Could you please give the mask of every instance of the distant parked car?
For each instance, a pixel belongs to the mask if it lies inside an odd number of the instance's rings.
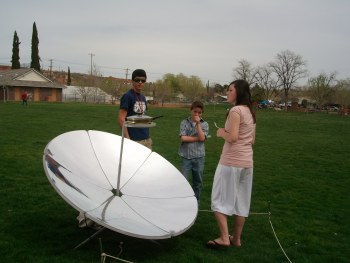
[[[284,108],[285,107],[285,103],[282,103],[278,105],[280,108]],[[287,105],[287,107],[291,107],[292,106],[291,102],[288,102]]]
[[[269,100],[261,100],[263,101],[259,101],[257,105],[259,106],[257,107],[261,109],[264,108],[269,108],[273,107],[273,101]]]
[[[340,109],[338,107],[334,106],[329,106],[328,109],[328,111],[337,111]]]

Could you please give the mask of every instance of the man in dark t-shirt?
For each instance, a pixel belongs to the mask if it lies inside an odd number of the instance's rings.
[[[132,88],[123,95],[120,102],[120,107],[119,111],[118,120],[120,126],[122,129],[127,116],[140,115],[145,114],[147,108],[147,104],[145,96],[141,92],[147,79],[146,72],[142,69],[135,69],[132,74]],[[152,146],[152,141],[150,137],[149,128],[138,128],[124,127],[124,137],[135,141],[149,148],[153,147]]]

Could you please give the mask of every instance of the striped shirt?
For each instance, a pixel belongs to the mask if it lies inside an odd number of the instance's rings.
[[[191,159],[195,158],[204,157],[205,155],[205,147],[204,142],[203,142],[197,141],[199,142],[181,142],[178,152],[179,155],[187,159]],[[191,136],[195,137],[198,136],[197,129],[196,131],[195,123],[191,121],[191,117],[187,117],[189,118],[183,120],[180,125],[180,132],[179,136]],[[209,126],[207,122],[202,119],[201,118],[200,124],[203,132],[206,138],[207,138],[209,130]]]

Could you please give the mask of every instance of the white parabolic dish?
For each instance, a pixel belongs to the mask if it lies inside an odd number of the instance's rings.
[[[195,221],[198,211],[197,201],[190,185],[181,173],[167,160],[155,152],[129,139],[124,139],[120,176],[118,170],[122,137],[117,135],[99,131],[89,130],[78,130],[61,134],[48,143],[44,151],[43,164],[45,172],[51,184],[63,199],[76,209],[85,213],[86,217],[111,230],[131,236],[147,239],[164,239],[179,235],[189,229]],[[115,195],[119,175],[120,177],[119,196]]]

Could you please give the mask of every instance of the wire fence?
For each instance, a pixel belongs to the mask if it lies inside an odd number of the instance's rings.
[[[292,262],[285,251],[277,235],[271,220],[270,204],[269,202],[268,212],[252,212],[248,215],[267,215],[268,217],[269,223],[274,236],[282,252],[289,263],[293,263]],[[103,252],[102,243],[100,238],[99,243],[100,241],[101,259],[101,263],[105,263],[105,262],[107,258],[113,259],[116,260],[112,262],[120,261],[118,262],[134,263],[120,258],[121,253],[122,255],[123,247],[122,249],[123,242],[120,242],[119,246],[118,246],[120,250],[117,256],[115,256],[109,255]],[[208,212],[213,213],[213,211],[211,210],[199,210],[199,212]]]
[[[279,239],[276,233],[272,223],[271,216],[270,208],[270,204],[269,202],[268,212],[252,212],[248,214],[251,215],[267,215],[270,225],[271,228],[274,236],[282,252],[288,261],[289,263],[293,263],[292,262],[288,256],[279,240]],[[211,210],[199,210],[199,212],[214,212]]]

